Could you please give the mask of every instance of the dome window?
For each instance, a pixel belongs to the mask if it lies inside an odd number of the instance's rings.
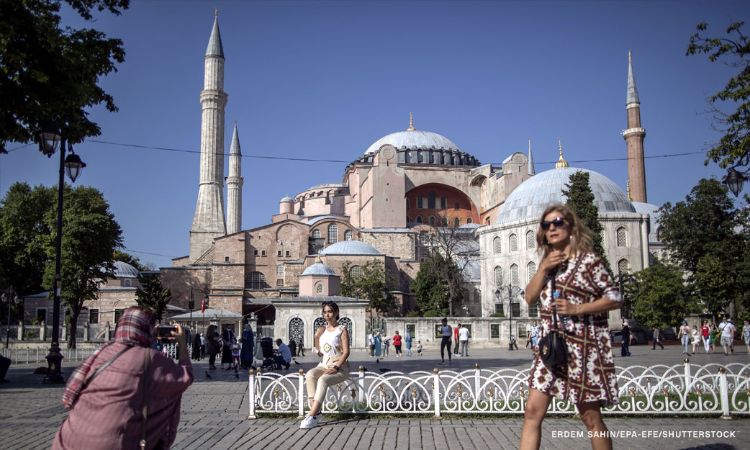
[[[629,272],[630,267],[629,262],[627,259],[622,259],[618,261],[617,265],[619,274],[623,274]]]
[[[509,251],[513,252],[518,251],[518,240],[516,234],[511,234],[509,238]]]
[[[526,245],[527,249],[531,250],[536,248],[536,244],[535,233],[531,230],[526,233]]]
[[[501,238],[496,236],[493,240],[493,251],[496,255],[502,253],[502,249]]]
[[[536,268],[536,264],[532,261],[527,264],[527,282],[530,282],[532,277],[533,277],[537,270]]]
[[[338,242],[337,235],[338,230],[337,229],[337,225],[335,224],[330,224],[328,227],[328,240],[329,244],[333,244],[337,242]]]
[[[346,230],[344,236],[345,240],[350,241],[348,240],[352,240],[352,231],[350,230]]]
[[[503,276],[502,269],[499,265],[494,268],[494,278],[495,286],[497,287],[501,287],[503,283]]]
[[[623,247],[627,246],[627,232],[625,228],[623,227],[619,227],[616,231],[616,243],[617,247]]]

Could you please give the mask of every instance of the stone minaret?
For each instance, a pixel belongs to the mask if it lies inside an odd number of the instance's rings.
[[[204,88],[200,95],[202,114],[201,131],[200,175],[198,196],[190,236],[189,262],[194,262],[210,249],[215,238],[226,234],[223,205],[224,153],[224,112],[228,95],[223,91],[224,77],[224,57],[218,22],[217,12],[204,59]]]
[[[626,106],[627,116],[627,129],[622,132],[626,145],[628,161],[628,182],[632,198],[632,201],[647,203],[644,154],[644,139],[647,131],[641,127],[640,108],[640,104],[632,67],[632,57],[630,51],[628,54],[628,69],[627,92]]]
[[[230,146],[229,165],[229,175],[226,180],[227,188],[227,234],[238,233],[241,229],[242,203],[242,193],[243,179],[241,175],[241,151],[236,122],[234,126],[232,141]]]
[[[528,166],[527,170],[529,175],[535,175],[535,167],[532,154],[531,141],[529,138],[528,143]]]

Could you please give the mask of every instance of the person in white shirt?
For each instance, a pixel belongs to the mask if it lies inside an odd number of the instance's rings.
[[[278,353],[275,357],[276,363],[280,366],[282,366],[285,370],[289,369],[292,357],[291,351],[287,345],[283,343],[282,339],[277,339],[276,343],[278,347]]]
[[[468,343],[470,335],[468,328],[463,324],[459,330],[459,339],[461,346],[461,357],[468,357]]]
[[[721,344],[724,350],[724,354],[727,355],[733,352],[733,345],[734,335],[736,330],[731,319],[727,322],[722,322],[719,327],[721,330]]]
[[[369,346],[370,352],[370,357],[374,357],[375,355],[375,344],[374,337],[372,333],[368,333],[367,337],[367,341]]]

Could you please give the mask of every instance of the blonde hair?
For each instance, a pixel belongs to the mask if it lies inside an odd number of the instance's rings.
[[[545,217],[552,212],[556,212],[560,214],[569,228],[570,232],[570,247],[572,255],[576,255],[582,252],[593,252],[593,241],[591,237],[591,232],[581,220],[577,216],[573,210],[566,206],[561,204],[552,204],[545,209],[540,219],[536,235],[536,239],[538,248],[543,257],[547,256],[552,250],[552,246],[547,243],[545,231],[542,227],[541,224]]]

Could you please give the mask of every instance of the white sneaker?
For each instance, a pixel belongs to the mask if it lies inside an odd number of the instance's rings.
[[[300,429],[310,429],[316,427],[318,424],[318,415],[314,416],[306,416],[300,425]]]

